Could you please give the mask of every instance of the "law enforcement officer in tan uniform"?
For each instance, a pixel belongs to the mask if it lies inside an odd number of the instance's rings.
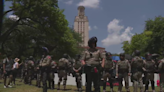
[[[101,50],[96,49],[97,43],[97,37],[93,37],[89,39],[88,44],[88,45],[90,48],[84,52],[81,59],[82,65],[84,65],[86,76],[86,92],[91,92],[92,85],[91,87],[92,81],[94,84],[95,92],[100,92],[100,82],[101,72],[101,68],[104,67],[105,57],[105,55],[104,54],[99,51]],[[100,62],[100,57],[102,61],[102,63],[100,63]]]
[[[64,91],[66,88],[67,77],[68,71],[67,70],[69,69],[69,65],[68,56],[69,55],[65,54],[64,53],[63,58],[60,59],[58,63],[58,75],[59,79],[58,84],[58,90],[60,90],[60,84],[62,81],[63,80]]]
[[[112,56],[110,52],[106,52],[106,57],[104,69],[103,80],[104,80],[103,85],[103,92],[106,92],[106,86],[107,78],[109,80],[111,91],[109,92],[113,92],[113,69],[115,68],[115,64],[111,57]]]
[[[43,54],[40,60],[38,60],[37,71],[37,78],[36,83],[38,88],[42,87],[41,86],[42,79],[41,72],[41,68],[39,68],[40,62],[42,62],[44,58],[44,56]]]
[[[160,62],[158,67],[160,76],[160,92],[164,92],[163,88],[164,84],[164,60],[163,58]]]
[[[134,52],[135,56],[132,60],[131,65],[132,76],[131,76],[133,84],[133,92],[138,92],[138,86],[139,84],[140,92],[142,92],[144,91],[143,88],[142,74],[143,74],[144,63],[143,58],[142,60],[140,56],[140,52],[141,51],[137,50]]]
[[[27,68],[28,68],[27,70],[28,82],[30,86],[32,82],[32,79],[34,71],[34,63],[32,55],[31,57],[30,55],[29,60],[27,64]]]
[[[155,86],[154,77],[154,73],[156,69],[155,64],[156,63],[152,60],[151,55],[150,53],[146,53],[145,56],[146,61],[145,59],[144,62],[144,67],[146,82],[145,87],[145,91],[148,92],[148,90],[149,80],[151,83],[151,85],[153,92],[155,92]]]
[[[50,89],[54,89],[54,85],[55,81],[54,82],[55,74],[54,76],[56,69],[57,65],[55,61],[53,60],[52,59],[51,66],[49,68],[49,73],[48,77],[49,87]]]
[[[82,67],[80,59],[81,56],[80,55],[76,55],[75,61],[73,65],[73,70],[75,75],[77,88],[79,92],[82,92],[82,84],[81,79],[82,81],[82,75],[81,77],[82,73]]]
[[[41,51],[44,56],[43,60],[41,60],[39,64],[39,67],[41,70],[42,81],[43,87],[43,92],[47,92],[47,84],[48,76],[49,74],[48,69],[51,65],[51,63],[52,59],[50,55],[48,55],[49,51],[47,47],[42,47]]]
[[[129,61],[125,59],[125,55],[126,54],[122,53],[120,55],[120,60],[117,62],[116,67],[116,75],[118,79],[119,83],[118,92],[121,92],[122,90],[123,83],[122,85],[123,78],[125,81],[125,87],[127,91],[127,92],[131,91],[129,89],[129,78],[131,71],[131,67]]]

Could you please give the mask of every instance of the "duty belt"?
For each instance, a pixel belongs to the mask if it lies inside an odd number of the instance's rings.
[[[126,69],[119,69],[120,70],[117,72],[121,73],[125,73],[129,71]]]

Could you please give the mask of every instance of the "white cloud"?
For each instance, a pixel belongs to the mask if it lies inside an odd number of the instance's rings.
[[[82,6],[90,8],[99,8],[99,6],[100,0],[83,0],[76,5],[81,6]]]
[[[91,26],[88,26],[90,32],[91,29]]]
[[[104,47],[105,45],[107,47],[111,45],[116,45],[122,43],[124,41],[130,41],[133,34],[131,31],[133,30],[133,28],[128,26],[128,27],[125,28],[127,29],[124,29],[124,26],[119,24],[120,22],[121,21],[117,19],[113,19],[113,21],[112,21],[107,25],[108,33],[109,33],[107,37],[101,41]],[[124,30],[123,32],[120,31]]]
[[[73,0],[70,0],[64,3],[71,5],[73,2]]]
[[[9,18],[14,21],[18,20],[20,18],[18,16],[14,15],[9,15]]]
[[[96,26],[92,27],[95,29],[98,29],[98,27]]]

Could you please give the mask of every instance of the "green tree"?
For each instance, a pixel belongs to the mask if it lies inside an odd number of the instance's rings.
[[[24,56],[33,55],[37,56],[40,52],[40,47],[44,46],[48,47],[50,51],[53,51],[51,53],[55,54],[56,59],[61,57],[63,53],[67,53],[71,56],[74,56],[75,54],[80,52],[79,48],[77,48],[81,38],[80,37],[77,33],[73,32],[68,26],[68,22],[65,18],[65,16],[63,13],[64,10],[59,9],[57,0],[8,0],[6,1],[12,1],[12,3],[11,10],[8,11],[12,11],[13,11],[13,14],[19,17],[19,19],[15,21],[10,20],[12,19],[7,19],[5,20],[1,38],[0,43],[1,41],[1,50],[5,53],[10,53],[10,52],[19,57],[22,55]],[[7,14],[8,10],[7,12],[4,13]]]
[[[126,42],[128,41],[123,42],[123,47],[122,47],[125,52],[127,53],[131,53],[135,50],[137,49],[142,51],[142,55],[143,54],[147,52],[154,53],[161,53],[164,49],[163,50],[164,46],[164,36],[163,38],[164,32],[164,18],[160,16],[158,18],[157,16],[154,20],[152,19],[147,20],[146,22],[144,31],[140,34],[135,34],[132,38],[130,43]]]

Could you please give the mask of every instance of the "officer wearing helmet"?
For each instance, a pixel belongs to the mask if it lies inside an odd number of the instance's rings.
[[[42,79],[41,72],[41,68],[39,68],[40,62],[42,62],[43,61],[45,56],[43,54],[40,60],[38,60],[37,65],[37,76],[36,85],[39,89],[41,86]]]
[[[73,69],[75,76],[77,88],[79,92],[82,92],[82,81],[81,83],[82,77],[81,78],[82,72],[82,67],[80,59],[81,55],[77,54],[75,58],[75,61],[73,65]]]
[[[66,54],[65,53],[61,59],[59,59],[58,66],[58,78],[59,76],[58,85],[58,90],[60,90],[60,84],[62,81],[63,79],[63,86],[65,91],[66,88],[67,76],[69,68],[71,68],[69,66],[68,55]]]
[[[159,72],[160,76],[160,92],[164,92],[163,88],[164,84],[164,58],[160,60],[158,67]],[[162,54],[163,56],[164,54],[164,53]]]
[[[113,92],[113,71],[115,68],[115,64],[111,57],[113,55],[109,52],[106,52],[106,58],[104,67],[104,71],[103,80],[104,78],[103,87],[103,92],[106,92],[106,84],[108,78],[110,84],[111,92]]]
[[[31,56],[30,55],[29,60],[27,64],[27,70],[28,82],[30,86],[32,82],[32,78],[34,73],[34,65],[33,56]]]
[[[43,60],[40,61],[39,66],[39,67],[41,70],[42,81],[43,87],[43,92],[47,92],[47,82],[49,73],[48,69],[51,65],[52,59],[50,55],[48,55],[49,51],[47,47],[42,47],[41,52],[42,50],[42,55],[44,55]]]
[[[149,80],[151,83],[151,85],[153,92],[155,92],[155,87],[154,83],[155,85],[154,78],[154,73],[156,69],[155,68],[155,63],[152,59],[152,57],[150,53],[146,53],[145,55],[144,66],[145,75],[144,75],[146,79],[145,80],[146,84],[145,85],[145,91],[148,92],[148,90]]]
[[[122,53],[120,55],[120,60],[117,62],[116,67],[116,75],[118,79],[119,84],[118,91],[119,92],[123,91],[122,90],[123,83],[122,85],[123,78],[125,81],[125,87],[127,91],[127,92],[131,91],[129,89],[129,78],[131,71],[131,66],[128,60],[125,59],[125,55],[126,54]]]
[[[57,64],[56,63],[54,60],[54,56],[52,56],[52,60],[51,65],[48,70],[49,72],[48,78],[49,86],[50,89],[54,89],[55,85],[54,86],[55,82],[54,80],[55,76],[54,74],[55,74]]]
[[[105,57],[105,55],[101,52],[99,51],[101,50],[96,49],[97,43],[97,37],[93,37],[89,39],[88,43],[89,49],[85,51],[84,52],[81,58],[82,65],[86,65],[84,67],[86,75],[86,92],[91,92],[92,85],[92,81],[94,84],[95,92],[100,92],[100,82],[101,74],[100,76],[101,72],[101,67],[104,67]],[[100,57],[102,61],[102,63],[100,63],[100,62]]]
[[[26,58],[25,62],[24,63],[24,77],[23,75],[24,83],[27,84],[28,82],[28,64],[29,58]]]
[[[133,89],[134,87],[133,91],[136,92],[138,92],[138,83],[140,86],[140,92],[143,92],[144,91],[143,88],[142,73],[143,75],[144,62],[142,58],[140,56],[140,51],[139,50],[135,50],[134,53],[135,56],[134,57],[131,63],[132,76],[131,77],[133,84]]]

